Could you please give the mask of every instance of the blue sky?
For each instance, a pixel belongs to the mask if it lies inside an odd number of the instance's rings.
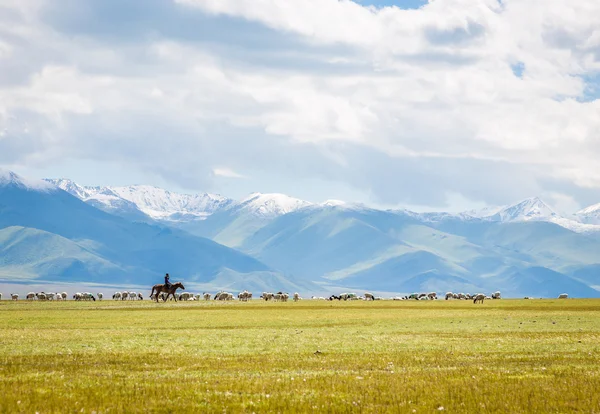
[[[394,6],[399,7],[405,9],[415,9],[420,7],[424,5],[428,1],[424,0],[356,0],[356,2],[362,5],[381,7]]]
[[[240,198],[252,192],[279,192],[313,201],[340,199],[379,206],[452,211],[513,202],[537,195],[566,212],[600,202],[600,136],[599,74],[600,70],[599,3],[593,0],[544,2],[534,1],[465,0],[340,2],[336,0],[307,0],[257,3],[250,0],[60,0],[60,7],[49,0],[8,0],[0,7],[0,166],[33,177],[68,177],[87,185],[153,184],[185,192],[209,191]]]

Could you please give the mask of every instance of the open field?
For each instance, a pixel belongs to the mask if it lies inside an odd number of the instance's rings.
[[[244,412],[437,412],[570,412],[600,412],[600,300],[568,300],[500,300],[478,305],[463,301],[391,302],[329,302],[303,301],[299,303],[208,303],[92,302],[34,303],[2,301],[0,307],[0,412],[129,412],[133,411]]]

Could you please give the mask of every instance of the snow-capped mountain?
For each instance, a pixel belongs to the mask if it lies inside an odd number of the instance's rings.
[[[600,225],[600,203],[588,207],[578,211],[575,215],[582,223],[594,225]]]
[[[505,223],[510,222],[537,221],[550,222],[578,233],[596,233],[600,232],[600,226],[583,221],[576,215],[561,214],[538,197],[532,197],[524,200],[515,204],[504,207],[490,208],[475,214],[474,216],[486,220],[496,221]]]
[[[239,201],[204,194],[184,195],[149,186],[109,187],[86,187],[68,180],[55,180],[41,183],[25,179],[13,173],[0,172],[0,275],[14,275],[52,280],[149,282],[166,268],[189,279],[221,288],[235,282],[239,288],[255,288],[276,289],[317,283],[320,289],[335,291],[342,289],[376,289],[401,292],[424,290],[443,291],[458,289],[469,291],[501,290],[511,296],[534,295],[554,297],[563,291],[578,297],[600,297],[598,278],[600,239],[589,234],[600,234],[600,225],[587,224],[582,217],[597,214],[600,206],[592,206],[574,215],[563,215],[536,197],[507,206],[466,213],[418,213],[406,210],[384,211],[363,205],[332,200],[322,203],[312,203],[281,194],[253,194]],[[284,275],[294,275],[286,282]]]
[[[227,289],[275,289],[298,290],[300,286],[290,281],[286,276],[249,256],[205,238],[197,237],[174,228],[130,221],[104,212],[46,181],[29,180],[12,173],[1,171],[0,176],[0,270],[0,284],[5,282],[42,280],[51,283],[88,283],[150,286],[161,279],[166,269],[172,274],[188,283],[199,284],[208,290]],[[62,186],[83,196],[84,191],[71,183],[61,182]]]
[[[316,209],[325,208],[335,208],[361,210],[371,210],[368,206],[336,200],[329,200],[322,203],[313,203],[282,194],[274,193],[270,194],[254,193],[239,201],[218,195],[205,193],[191,195],[172,192],[157,187],[145,185],[138,185],[114,187],[110,186],[93,187],[80,185],[68,179],[49,179],[47,181],[94,206],[108,212],[138,221],[156,220],[165,222],[185,224],[203,220],[217,212],[223,212],[231,220],[244,216],[246,222],[253,217],[261,221],[261,225],[280,216],[306,208]],[[561,214],[537,196],[507,206],[491,207],[459,213],[435,212],[418,213],[406,210],[397,211],[426,223],[433,223],[448,220],[470,221],[480,220],[507,223],[512,222],[535,221],[551,222],[579,233],[600,233],[600,204],[588,207],[573,215]],[[0,180],[9,181],[9,174],[4,172],[4,179],[0,174]],[[252,224],[251,229],[260,227]],[[187,229],[195,233],[197,229]],[[219,221],[223,220],[220,214]]]
[[[538,197],[532,197],[524,200],[520,202],[500,209],[494,212],[493,210],[490,211],[491,215],[484,217],[495,221],[507,222],[520,221],[528,221],[532,220],[541,221],[549,221],[554,218],[560,217],[561,216]]]
[[[82,186],[68,179],[48,179],[47,181],[75,196],[97,207],[113,213],[117,212],[138,210],[152,219],[168,221],[194,220],[203,219],[217,210],[231,205],[233,200],[217,195],[205,193],[192,195],[175,193],[156,187],[145,185],[138,185],[119,187],[98,187]]]
[[[489,207],[479,210],[474,210],[458,213],[435,212],[417,213],[406,210],[397,211],[397,213],[407,215],[426,223],[434,223],[451,220],[458,221],[478,221],[476,220],[504,223],[533,221],[550,222],[578,233],[592,234],[600,234],[600,204],[589,207],[573,215],[561,214],[538,197],[532,197],[507,206]]]
[[[160,188],[144,185],[135,185],[126,187],[111,187],[110,190],[118,196],[135,204],[143,212],[156,219],[162,219],[178,221],[183,217],[190,219],[202,219],[216,211],[229,205],[234,201],[222,196],[213,194],[205,193],[190,195],[171,192]]]
[[[56,190],[55,186],[46,182],[37,180],[32,180],[21,176],[11,171],[0,169],[0,186],[5,187],[12,186],[27,190],[40,191],[47,192]]]
[[[252,214],[258,217],[265,218],[271,218],[290,213],[309,206],[313,205],[312,203],[285,195],[276,193],[272,194],[254,193],[237,203],[232,205],[230,208]]]

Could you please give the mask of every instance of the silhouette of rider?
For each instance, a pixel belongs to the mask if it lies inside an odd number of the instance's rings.
[[[167,289],[171,287],[171,284],[169,279],[169,275],[170,274],[166,273],[164,281],[165,281],[165,288],[167,288]]]

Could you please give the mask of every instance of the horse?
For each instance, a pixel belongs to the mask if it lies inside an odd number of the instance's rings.
[[[175,283],[171,284],[171,286],[167,288],[164,284],[157,284],[152,287],[152,291],[151,296],[156,292],[156,300],[158,303],[159,294],[164,292],[168,294],[163,301],[166,301],[171,294],[177,302],[177,298],[175,294],[176,290],[180,288],[185,291],[184,285],[180,282]]]
[[[483,304],[485,297],[485,295],[480,293],[480,294],[475,295],[473,303],[476,304],[478,302]]]

